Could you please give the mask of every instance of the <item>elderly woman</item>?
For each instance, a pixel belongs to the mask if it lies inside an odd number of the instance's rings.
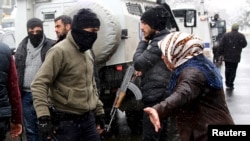
[[[182,141],[208,141],[208,125],[228,124],[233,125],[234,123],[226,103],[221,76],[215,65],[203,55],[203,43],[199,38],[189,34],[180,32],[173,32],[161,40],[158,44],[163,53],[162,58],[169,69],[173,72],[169,87],[171,95],[163,101],[152,107],[147,107],[143,110],[149,114],[151,122],[154,124],[156,133],[160,127],[160,120],[172,115],[176,116],[176,124]]]

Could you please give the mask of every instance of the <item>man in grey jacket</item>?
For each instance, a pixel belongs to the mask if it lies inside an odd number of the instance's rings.
[[[65,39],[58,43],[49,50],[47,54],[44,62],[31,85],[33,96],[34,105],[38,118],[39,131],[43,138],[47,138],[48,137],[66,141],[100,141],[100,137],[96,128],[96,124],[101,126],[102,130],[104,128],[103,119],[104,111],[102,102],[99,100],[94,73],[94,59],[90,51],[97,37],[97,32],[100,26],[100,22],[96,14],[89,9],[83,9],[85,8],[79,10],[77,14],[73,17],[73,21],[71,31],[68,32],[66,39]],[[51,93],[48,94],[49,89]]]
[[[35,76],[43,61],[44,61],[45,55],[49,48],[51,48],[55,41],[48,38],[44,35],[43,28],[43,24],[41,20],[37,18],[32,18],[27,21],[27,28],[28,36],[23,39],[19,45],[15,54],[15,59],[18,77],[19,83],[19,88],[21,92],[22,100],[23,113],[24,125],[26,133],[27,139],[29,141],[37,141],[39,136],[38,135],[37,121],[37,117],[33,106],[32,95],[30,87],[31,83]]]

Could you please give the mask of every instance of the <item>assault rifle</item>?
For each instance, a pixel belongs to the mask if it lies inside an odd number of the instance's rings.
[[[135,96],[137,101],[142,99],[142,95],[140,89],[132,82],[135,78],[134,72],[136,71],[132,65],[127,68],[127,69],[121,85],[119,89],[118,89],[116,93],[116,97],[113,104],[110,114],[111,118],[109,123],[106,129],[106,132],[110,132],[109,131],[111,127],[112,121],[113,121],[117,111],[121,105],[124,98],[126,94],[127,89],[131,90]]]

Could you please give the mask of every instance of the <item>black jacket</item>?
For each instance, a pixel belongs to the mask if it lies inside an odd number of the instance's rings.
[[[22,90],[22,88],[24,79],[24,75],[25,65],[27,54],[27,49],[28,37],[25,37],[21,42],[18,47],[15,54],[15,59],[17,70],[18,77],[19,81],[19,86],[21,92]],[[51,39],[45,37],[45,40],[44,40],[41,52],[41,58],[42,62],[44,61],[46,53],[55,43],[55,41]]]
[[[3,117],[10,117],[11,115],[11,107],[9,101],[7,86],[8,82],[8,76],[10,64],[11,49],[10,51],[9,47],[4,44],[0,43],[0,59],[1,57],[0,66],[0,118]]]
[[[237,31],[232,31],[224,34],[220,43],[221,53],[222,56],[224,56],[224,61],[227,62],[232,62],[236,63],[240,62],[241,58],[242,47],[243,48],[245,48],[247,46],[247,42],[245,36]]]
[[[141,88],[143,96],[142,102],[147,106],[149,106],[155,104],[161,101],[168,96],[167,88],[171,74],[170,70],[167,68],[164,62],[161,58],[162,53],[157,44],[160,40],[164,38],[168,33],[169,35],[169,31],[165,30],[163,30],[159,32],[161,33],[156,34],[153,39],[148,45],[148,43],[144,41],[140,41],[140,42],[134,55],[133,60],[134,66],[136,71],[141,71],[143,74],[141,82]]]

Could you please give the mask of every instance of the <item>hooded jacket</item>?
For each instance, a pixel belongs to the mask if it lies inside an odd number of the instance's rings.
[[[47,52],[45,60],[32,83],[31,88],[33,95],[33,100],[35,109],[38,117],[50,115],[48,108],[50,104],[52,105],[59,111],[68,113],[81,115],[87,112],[95,110],[96,114],[99,115],[104,114],[103,104],[99,99],[96,86],[94,74],[94,60],[90,50],[84,52],[80,52],[78,47],[73,38],[70,31],[67,35],[66,39],[58,43],[52,48]],[[48,97],[47,94],[50,89],[51,93]]]

